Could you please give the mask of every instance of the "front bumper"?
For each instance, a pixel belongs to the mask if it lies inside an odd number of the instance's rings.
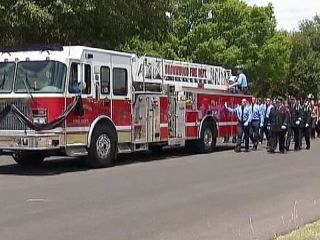
[[[41,133],[20,131],[14,132],[16,131],[6,132],[0,131],[0,150],[56,150],[61,148],[65,146],[65,137],[64,133]]]

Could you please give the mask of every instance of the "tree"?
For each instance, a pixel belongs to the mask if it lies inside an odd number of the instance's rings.
[[[300,32],[293,33],[293,47],[291,55],[290,77],[289,81],[290,91],[293,94],[299,95],[301,97],[306,97],[310,93],[317,96],[319,92],[320,76],[320,49],[319,45],[320,39],[320,20],[319,16],[315,16],[312,20],[306,20],[301,23],[299,28]]]
[[[172,27],[172,31],[165,43],[140,42],[135,38],[126,45],[125,49],[144,54],[165,57],[169,56],[179,60],[185,60],[214,65],[218,65],[233,69],[236,65],[240,64],[244,65],[250,76],[250,81],[255,83],[254,88],[259,94],[263,92],[258,83],[258,79],[265,78],[259,70],[258,62],[261,56],[266,50],[268,44],[274,43],[269,39],[272,39],[276,33],[276,24],[272,4],[265,7],[248,6],[245,2],[237,0],[176,0],[170,18]],[[269,75],[268,80],[273,81],[273,75]],[[275,52],[274,56],[278,56]]]
[[[277,32],[271,39],[267,40],[258,53],[258,60],[256,63],[256,72],[252,73],[257,76],[256,80],[253,86],[254,91],[257,95],[265,97],[270,96],[274,97],[279,96],[288,95],[287,80],[289,76],[290,62],[290,58],[292,47],[292,42],[291,37],[288,33],[284,32]]]
[[[310,92],[317,96],[320,76],[320,46],[320,21],[318,15],[312,21],[303,21],[300,26],[300,32],[292,33],[278,32],[272,4],[265,7],[250,6],[240,0],[130,0],[85,0],[81,1],[69,0],[2,0],[0,4],[0,45],[5,46],[20,45],[40,43],[59,43],[65,45],[83,45],[134,52],[140,55],[148,55],[178,60],[184,60],[232,68],[239,64],[244,65],[254,92],[260,96],[290,94],[298,94],[305,95]]]
[[[41,1],[29,0],[18,0],[16,1],[4,0],[0,4],[0,43],[3,45],[21,45],[39,43],[60,43],[65,45],[74,44],[88,45],[98,47],[115,49],[133,37],[138,35],[144,40],[160,41],[167,37],[169,30],[167,26],[169,21],[165,14],[171,7],[171,0],[151,0],[147,1],[135,0],[130,1],[120,0],[85,0],[81,1],[67,0],[45,0]]]

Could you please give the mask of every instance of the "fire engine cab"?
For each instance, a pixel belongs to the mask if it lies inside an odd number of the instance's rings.
[[[214,66],[147,57],[139,57],[133,54],[79,46],[14,49],[2,51],[0,57],[0,149],[2,153],[11,154],[17,163],[24,165],[36,165],[42,163],[45,157],[56,155],[82,157],[90,167],[105,167],[113,164],[117,154],[148,150],[157,151],[164,147],[187,146],[200,153],[211,153],[217,144],[222,143],[220,139],[236,136],[237,118],[223,107],[226,101],[230,107],[240,103],[242,98],[249,98],[249,96],[228,93],[228,81],[231,76],[231,71],[219,66]]]

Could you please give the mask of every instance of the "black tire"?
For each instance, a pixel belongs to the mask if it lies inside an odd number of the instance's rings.
[[[205,121],[202,126],[200,138],[197,142],[196,147],[197,145],[196,152],[199,153],[204,154],[213,152],[215,148],[216,144],[216,131],[213,124],[211,122]]]
[[[21,166],[26,167],[37,167],[39,166],[43,163],[45,156],[42,152],[32,151],[17,151],[12,154],[13,159]]]
[[[100,124],[95,127],[93,132],[89,150],[88,151],[88,155],[85,159],[87,166],[91,168],[98,168],[109,167],[113,165],[116,156],[117,136],[115,131],[111,127]]]

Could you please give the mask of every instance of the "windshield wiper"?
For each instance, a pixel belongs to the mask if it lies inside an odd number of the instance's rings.
[[[28,94],[29,94],[33,103],[34,100],[33,96],[29,88],[27,83],[28,81],[28,76],[26,71],[26,77],[24,78],[23,79],[24,84]]]

